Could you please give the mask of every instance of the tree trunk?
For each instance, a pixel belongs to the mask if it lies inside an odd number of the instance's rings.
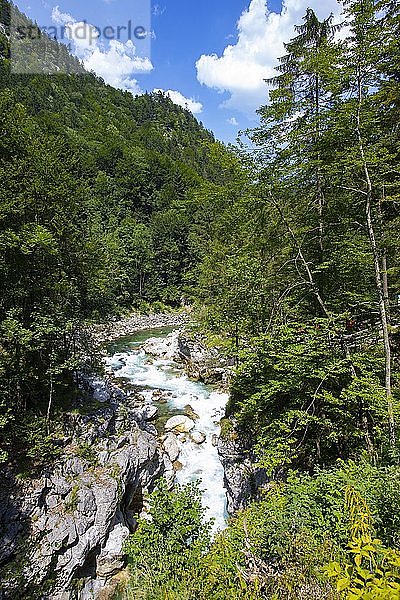
[[[380,263],[380,254],[377,242],[372,215],[373,189],[372,182],[367,161],[365,155],[363,140],[361,130],[362,88],[362,78],[360,74],[357,79],[358,85],[358,105],[356,117],[356,132],[358,140],[361,160],[366,181],[366,201],[365,208],[366,222],[371,249],[373,257],[376,287],[377,292],[385,358],[385,385],[389,426],[389,438],[390,446],[394,449],[396,442],[396,435],[392,393],[391,376],[392,360],[389,333],[389,327],[385,296],[384,287]]]
[[[54,386],[53,381],[53,375],[51,372],[50,379],[50,384],[49,399],[47,413],[46,421],[47,427],[47,433],[49,436],[50,432],[50,419],[52,406],[53,398],[53,390]]]
[[[303,264],[306,271],[308,280],[317,301],[320,306],[323,313],[325,317],[329,319],[331,316],[324,302],[320,292],[314,278],[310,268],[305,258],[300,245],[294,233],[281,208],[277,202],[273,199],[272,194],[270,194],[271,200],[273,204],[279,213],[281,218],[287,229],[298,250],[298,254]]]
[[[363,400],[360,395],[359,402],[359,424],[363,432],[367,448],[368,454],[372,463],[376,465],[377,457],[373,442],[371,438],[369,427],[369,423],[367,413],[365,409],[365,405]],[[345,340],[342,340],[346,357],[349,362],[353,378],[357,378],[357,373],[354,364],[351,359],[351,356],[349,348]]]
[[[387,262],[387,253],[386,248],[383,248],[382,253],[382,280],[386,310],[388,322],[390,323],[390,312],[389,291],[388,278],[387,271],[388,267]]]
[[[318,219],[319,237],[320,261],[323,261],[324,244],[323,240],[324,236],[324,224],[323,220],[324,198],[320,165],[321,157],[319,148],[320,138],[320,84],[318,75],[317,74],[316,79],[315,95],[316,93],[316,134],[317,156],[317,205]]]

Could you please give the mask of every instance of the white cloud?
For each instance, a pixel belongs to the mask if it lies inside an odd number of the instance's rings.
[[[52,18],[53,22],[59,25],[66,25],[70,23],[74,23],[76,21],[75,20],[70,14],[61,12],[61,11],[58,5],[52,9]]]
[[[92,25],[86,22],[76,21],[69,13],[63,13],[57,5],[52,12],[53,23],[65,27],[65,33],[74,45],[74,54],[81,60],[88,71],[93,71],[98,75],[103,78],[105,82],[117,88],[131,91],[134,95],[142,93],[137,81],[132,75],[136,73],[149,73],[154,67],[149,59],[136,56],[136,49],[132,41],[122,42],[118,40],[110,40],[108,47],[104,47],[99,37],[99,31]]]
[[[256,108],[268,101],[268,91],[264,79],[274,76],[277,59],[285,53],[283,44],[295,36],[294,25],[300,23],[308,7],[313,8],[320,19],[328,17],[331,11],[337,18],[342,10],[337,0],[284,0],[281,14],[267,10],[267,0],[251,0],[248,8],[241,16],[237,24],[238,38],[236,45],[228,45],[221,56],[214,54],[201,56],[196,64],[198,82],[221,92],[228,92],[231,96],[223,103],[222,107],[238,109],[246,113],[253,113]]]
[[[132,73],[147,73],[152,70],[153,66],[149,59],[145,59],[135,56],[135,49],[133,43],[130,41],[123,43],[116,40],[111,40],[108,50],[103,50],[98,47],[84,60],[85,69],[93,71],[103,78],[109,84],[117,88],[128,90],[135,94],[142,93],[136,79],[132,77]]]
[[[167,96],[176,104],[190,111],[194,114],[198,114],[202,112],[203,108],[202,104],[192,98],[185,97],[182,93],[178,91],[170,90],[165,91],[161,89],[153,89],[155,93],[159,92]]]
[[[232,118],[227,119],[227,123],[229,123],[231,125],[235,126],[239,126],[239,123],[235,117],[230,117]]]

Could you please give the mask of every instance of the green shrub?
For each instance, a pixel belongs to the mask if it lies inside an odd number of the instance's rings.
[[[314,468],[334,464],[337,459],[354,459],[369,451],[371,460],[384,455],[387,450],[386,401],[381,379],[383,363],[381,349],[375,346],[355,350],[351,355],[347,356],[339,342],[341,334],[339,324],[336,328],[329,322],[321,320],[308,323],[296,323],[280,326],[273,333],[256,338],[248,349],[242,352],[241,363],[233,380],[231,399],[228,406],[228,412],[236,417],[240,425],[252,436],[260,464],[272,475],[284,474],[291,468],[312,472]]]
[[[150,599],[179,597],[183,600],[184,580],[197,579],[199,561],[209,546],[210,540],[210,523],[204,521],[204,510],[201,504],[201,494],[197,484],[189,484],[182,487],[178,486],[175,491],[169,491],[165,482],[161,481],[156,490],[150,497],[149,519],[141,519],[136,533],[130,537],[125,547],[132,575],[132,580],[125,597]]]
[[[318,472],[314,477],[300,473],[291,473],[286,482],[269,484],[261,499],[236,515],[225,530],[210,541],[208,524],[202,525],[203,514],[198,487],[191,486],[169,493],[164,484],[151,496],[150,509],[151,521],[142,521],[136,534],[130,538],[126,548],[131,568],[132,580],[122,598],[153,600],[338,600],[340,593],[330,581],[325,568],[327,564],[345,565],[348,560],[348,543],[353,519],[351,510],[345,501],[345,492],[350,486],[366,499],[371,509],[377,533],[385,545],[395,546],[400,531],[396,508],[400,503],[400,471],[395,468],[377,468],[368,464],[341,463],[335,468]]]
[[[400,596],[400,552],[385,547],[381,540],[375,537],[375,528],[369,508],[361,495],[350,486],[346,490],[346,507],[350,515],[350,541],[348,545],[351,562],[346,562],[343,566],[338,562],[331,563],[326,569],[327,575],[336,581],[337,590],[344,600],[397,600]]]
[[[92,446],[89,443],[85,442],[79,445],[76,451],[76,455],[84,459],[93,466],[98,466],[98,461],[96,452]]]

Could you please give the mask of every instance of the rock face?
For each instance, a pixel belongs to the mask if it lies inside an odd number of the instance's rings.
[[[129,401],[119,389],[108,383],[99,386],[99,382],[87,379],[84,386],[100,391],[104,407],[89,415],[69,413],[65,420],[65,430],[69,440],[63,451],[63,458],[39,478],[23,481],[17,480],[11,471],[0,473],[0,590],[1,600],[29,597],[53,600],[83,599],[96,597],[95,590],[101,589],[124,565],[123,543],[136,526],[135,516],[141,512],[143,491],[151,490],[158,476],[175,477],[171,461],[160,449],[155,435],[145,430],[150,414],[144,410],[143,421],[137,409],[131,409]],[[70,592],[74,580],[83,580],[83,590],[81,594]]]
[[[250,453],[251,443],[246,438],[244,433],[237,430],[232,423],[232,428],[229,433],[220,437],[218,441],[218,451],[224,470],[224,480],[227,493],[227,511],[231,514],[246,507],[251,500],[256,499],[262,486],[268,483],[268,478],[264,470],[255,466],[255,459]]]
[[[185,333],[181,333],[178,338],[178,348],[175,354],[181,362],[185,364],[189,377],[210,385],[218,384],[220,386],[225,388],[228,386],[232,370],[232,364],[221,356],[216,348],[208,348],[203,344],[202,340],[195,337],[188,337]]]

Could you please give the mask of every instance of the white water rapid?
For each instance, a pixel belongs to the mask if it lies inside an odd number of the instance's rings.
[[[226,497],[223,479],[223,470],[215,444],[220,433],[219,422],[222,417],[229,395],[214,390],[209,386],[189,380],[183,370],[171,359],[155,359],[149,356],[140,347],[147,337],[142,333],[140,341],[134,337],[114,346],[106,361],[108,367],[118,379],[139,387],[139,392],[145,399],[147,403],[156,405],[165,421],[167,417],[185,413],[189,404],[198,417],[195,421],[195,432],[201,432],[207,436],[203,444],[196,444],[187,436],[182,435],[178,436],[181,451],[178,459],[182,466],[175,476],[179,484],[200,480],[203,493],[203,503],[206,510],[206,518],[214,518],[214,531],[224,528],[226,523]],[[154,390],[165,392],[166,404],[160,404],[155,400]],[[165,433],[161,418],[160,423],[156,423],[160,434]],[[161,343],[165,336],[160,336]],[[152,337],[149,331],[148,338]]]

